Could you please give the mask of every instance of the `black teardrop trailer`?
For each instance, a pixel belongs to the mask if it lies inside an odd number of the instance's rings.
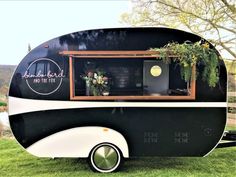
[[[179,30],[164,28],[122,28],[120,29],[102,29],[83,31],[68,34],[48,41],[40,45],[27,54],[17,67],[11,81],[9,95],[9,120],[12,131],[17,141],[30,153],[39,157],[58,157],[89,158],[92,169],[101,172],[111,172],[118,169],[123,158],[128,158],[146,156],[206,156],[217,146],[223,135],[226,121],[227,104],[226,100],[227,86],[227,75],[224,63],[221,59],[218,67],[219,75],[219,81],[213,89],[200,78],[204,66],[199,62],[192,70],[192,77],[198,71],[198,77],[186,83],[181,77],[180,69],[177,61],[172,61],[168,64],[156,59],[157,55],[156,51],[150,51],[150,48],[159,48],[172,41],[180,43],[187,41],[196,42],[202,40],[199,36]]]

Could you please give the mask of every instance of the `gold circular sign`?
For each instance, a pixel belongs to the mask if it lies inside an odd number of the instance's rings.
[[[151,67],[150,72],[152,76],[157,77],[161,75],[162,71],[161,67],[157,65],[155,65]]]

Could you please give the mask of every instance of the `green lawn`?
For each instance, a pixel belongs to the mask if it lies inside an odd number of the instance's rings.
[[[224,177],[231,176],[236,176],[236,147],[227,148],[214,150],[208,157],[202,158],[147,158],[127,160],[124,164],[120,172],[109,174],[102,174],[91,172],[85,159],[56,159],[54,160],[46,158],[38,158],[30,155],[19,146],[14,140],[6,139],[0,139],[0,176],[2,177],[11,176],[9,177],[18,176],[30,176],[51,177],[55,176],[60,177],[76,176],[80,177],[89,176],[89,177],[96,176],[120,176],[135,177],[139,176],[152,177],[162,176],[189,177],[213,177],[220,176]]]
[[[227,130],[225,131],[232,130],[236,131],[236,126],[232,126],[234,125],[230,126],[228,126],[224,129]]]
[[[0,106],[6,106],[8,105],[4,102],[1,102],[0,100]]]

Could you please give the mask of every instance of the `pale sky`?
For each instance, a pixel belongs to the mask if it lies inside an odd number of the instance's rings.
[[[0,64],[8,64],[17,65],[24,57],[27,53],[28,43],[30,43],[32,49],[44,42],[61,35],[82,30],[101,28],[124,27],[124,24],[120,24],[120,17],[123,12],[131,11],[131,2],[124,0],[120,0],[100,1],[96,0],[92,1],[81,1],[77,0],[78,1],[4,1],[0,1],[0,49],[1,53]]]
[[[132,9],[132,3],[128,0],[92,0],[56,1],[47,1],[43,0],[39,1],[0,1],[0,49],[1,55],[0,60],[0,64],[6,64],[17,65],[24,57],[27,54],[28,44],[30,44],[32,49],[42,43],[59,36],[77,31],[101,28],[127,27],[128,26],[121,23],[121,14],[125,12],[130,12]],[[227,53],[221,52],[223,57],[229,58]]]

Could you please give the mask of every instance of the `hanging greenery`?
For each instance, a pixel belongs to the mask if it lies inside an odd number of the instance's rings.
[[[210,87],[215,87],[219,80],[219,75],[218,66],[220,58],[217,54],[216,50],[211,48],[208,42],[201,42],[203,41],[192,43],[188,41],[187,41],[182,44],[177,43],[175,42],[169,43],[163,47],[161,48],[155,48],[150,50],[154,51],[158,51],[159,55],[158,59],[162,59],[165,63],[169,64],[172,60],[176,61],[180,66],[181,74],[182,78],[187,82],[191,80],[192,76],[192,67],[195,65],[203,64],[204,68],[202,74],[202,80],[207,82]],[[196,71],[196,76],[198,75],[198,71]]]

